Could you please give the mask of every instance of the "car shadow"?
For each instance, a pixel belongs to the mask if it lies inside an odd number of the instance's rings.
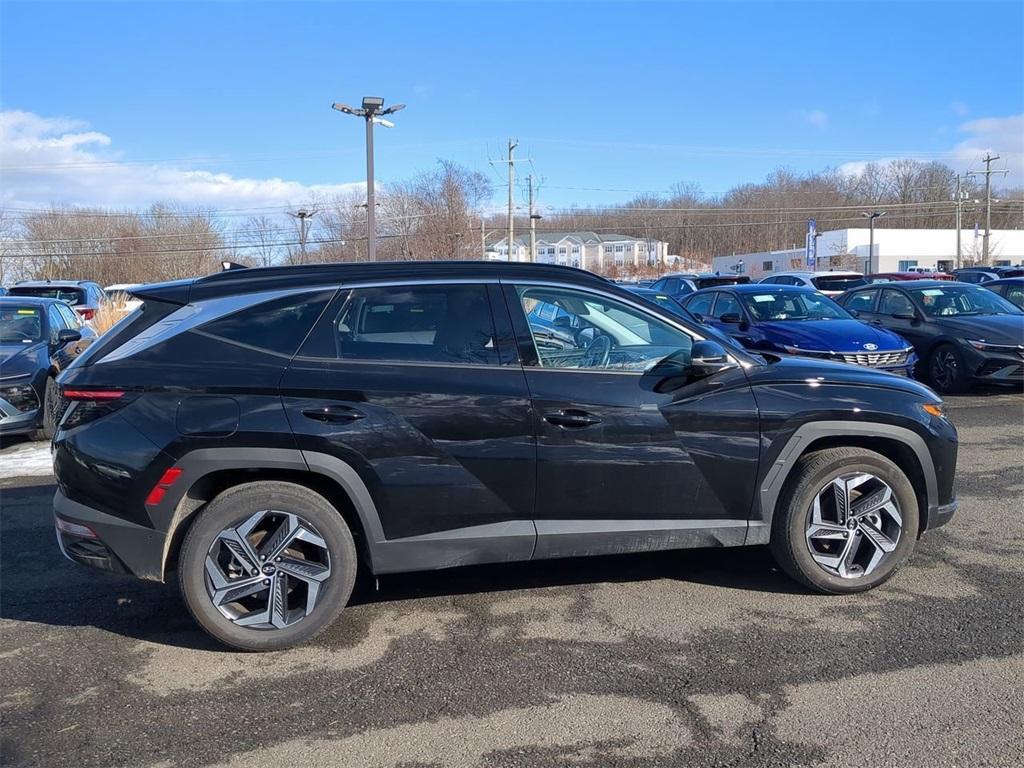
[[[140,581],[131,577],[97,571],[66,561],[55,544],[49,509],[55,485],[44,483],[3,488],[0,495],[0,619],[64,627],[92,627],[136,640],[203,650],[226,650],[195,627],[181,599],[172,573],[167,584]],[[611,583],[636,583],[668,579],[719,588],[775,593],[809,594],[779,571],[765,547],[729,549],[715,548],[461,567],[426,573],[394,574],[376,578],[362,571],[349,605],[385,604],[436,597],[482,594]]]

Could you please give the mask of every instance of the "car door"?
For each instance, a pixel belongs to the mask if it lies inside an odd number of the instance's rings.
[[[878,305],[877,324],[900,335],[917,348],[924,348],[931,333],[931,329],[911,300],[903,291],[891,287],[887,287],[882,290]]]
[[[856,313],[857,318],[863,322],[879,325],[880,321],[877,316],[877,303],[881,288],[870,288],[853,292],[845,296],[841,296],[836,299],[846,310]]]
[[[709,324],[717,330],[727,335],[744,347],[750,347],[752,342],[750,323],[739,299],[735,294],[724,292],[716,292],[716,299],[711,312],[711,320]],[[723,317],[732,316],[740,318],[738,322],[724,322]]]
[[[673,352],[688,358],[693,337],[643,305],[591,289],[523,282],[504,288],[533,405],[537,444],[537,558],[667,547],[684,541],[741,542],[751,507],[758,456],[758,422],[755,404],[743,370],[739,367],[670,391],[659,391],[662,378],[651,368]],[[527,318],[536,303],[556,305],[579,320],[578,346],[574,353],[549,353],[538,344]]]
[[[293,433],[310,466],[327,469],[338,460],[354,470],[370,492],[379,518],[379,530],[367,532],[380,543],[412,541],[413,548],[382,547],[392,560],[375,563],[375,570],[401,570],[401,557],[414,557],[422,568],[492,560],[529,559],[534,545],[535,440],[525,376],[518,362],[503,301],[496,285],[414,283],[341,289],[322,316],[281,378],[280,390]],[[492,312],[496,295],[501,312]]]

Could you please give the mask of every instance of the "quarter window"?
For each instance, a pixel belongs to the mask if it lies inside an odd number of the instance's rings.
[[[619,371],[642,373],[666,357],[682,350],[688,353],[692,346],[692,340],[686,333],[637,308],[607,297],[569,289],[518,287],[517,291],[528,320],[531,334],[537,352],[538,366],[544,368]],[[557,308],[555,324],[549,324],[536,321],[538,306],[551,306]]]
[[[195,332],[233,344],[288,357],[293,356],[301,343],[326,306],[334,291],[323,290],[315,292],[292,295],[256,305],[200,326]]]

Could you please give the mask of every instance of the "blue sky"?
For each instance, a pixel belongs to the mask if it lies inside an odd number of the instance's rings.
[[[363,179],[363,138],[360,122],[329,109],[333,100],[356,102],[366,93],[409,104],[392,131],[377,129],[378,180],[409,177],[443,156],[491,175],[500,204],[502,170],[487,163],[501,158],[508,135],[520,138],[520,154],[545,181],[539,202],[552,206],[623,201],[630,193],[604,190],[664,190],[677,181],[694,182],[713,195],[782,166],[801,171],[911,153],[964,167],[989,147],[1004,153],[1014,170],[1009,185],[1024,186],[1020,156],[1024,106],[1024,6],[1020,3],[562,3],[354,4],[198,3],[4,3],[2,10],[2,89],[6,201],[26,205],[53,201],[145,204],[173,189],[191,189],[209,204],[246,206],[340,188]]]

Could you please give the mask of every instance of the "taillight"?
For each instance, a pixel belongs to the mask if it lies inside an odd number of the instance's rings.
[[[178,480],[182,473],[182,469],[173,467],[164,472],[160,479],[147,496],[145,503],[148,506],[154,506],[159,504],[163,499],[168,489]]]
[[[127,393],[122,390],[87,390],[63,389],[62,394],[64,398],[70,401],[108,401],[120,399]]]
[[[92,308],[76,308],[76,312],[81,316],[83,320],[91,320],[95,317],[96,311]]]
[[[120,390],[108,389],[86,390],[82,389],[62,388],[61,393],[68,406],[60,423],[61,429],[70,429],[110,414],[126,406],[136,398],[138,394]]]

